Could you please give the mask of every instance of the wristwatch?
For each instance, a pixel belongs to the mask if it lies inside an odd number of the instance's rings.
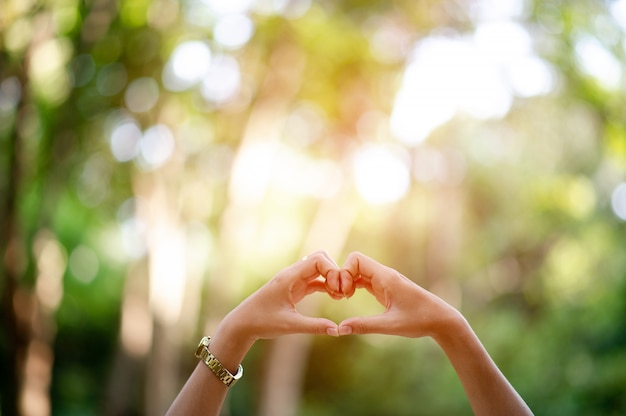
[[[207,366],[227,387],[231,386],[243,376],[243,367],[239,364],[237,373],[234,375],[224,367],[221,363],[208,349],[210,343],[211,337],[206,336],[201,339],[196,351],[195,356],[203,361]]]

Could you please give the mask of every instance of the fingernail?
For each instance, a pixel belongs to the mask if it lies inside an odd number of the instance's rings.
[[[338,337],[339,335],[338,329],[336,327],[334,328],[327,328],[326,333],[331,336]]]
[[[342,326],[340,327],[339,328],[339,335],[348,335],[352,334],[353,330],[351,326]]]

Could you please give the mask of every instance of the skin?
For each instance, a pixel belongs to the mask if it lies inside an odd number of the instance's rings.
[[[231,373],[235,374],[238,366],[257,339],[269,339],[289,334],[301,333],[338,336],[337,324],[327,319],[303,316],[295,310],[295,305],[307,295],[319,291],[327,292],[325,280],[329,278],[336,282],[339,278],[339,268],[326,252],[319,251],[284,269],[229,313],[221,322],[213,336],[209,347],[211,351]],[[218,415],[227,392],[227,387],[200,361],[168,411],[167,415]],[[334,293],[332,297],[341,298],[342,294]]]
[[[353,287],[362,287],[369,291],[386,309],[382,314],[366,317],[355,317],[344,320],[338,327],[340,335],[372,333],[394,335],[415,338],[429,336],[435,340],[445,353],[453,366],[463,386],[475,415],[533,415],[530,409],[500,371],[470,326],[461,313],[438,297],[424,289],[392,268],[387,267],[360,253],[351,253],[343,267],[342,274],[348,273],[352,278],[353,285],[347,288],[353,293]],[[348,277],[346,275],[338,282],[334,275],[326,281],[331,290],[340,289]]]
[[[341,270],[325,251],[318,251],[283,270],[229,313],[221,322],[212,338],[209,349],[233,375],[255,341],[299,333],[336,336],[355,334],[387,334],[414,338],[430,336],[438,343],[454,367],[465,390],[475,415],[532,415],[531,411],[497,367],[465,319],[456,309],[393,269],[383,265],[360,253],[351,253]],[[318,291],[327,292],[334,300],[352,296],[357,288],[366,288],[386,309],[380,315],[348,318],[338,325],[327,319],[303,316],[295,310],[295,305],[307,295]],[[167,415],[218,415],[227,393],[227,387],[200,361],[169,410]]]

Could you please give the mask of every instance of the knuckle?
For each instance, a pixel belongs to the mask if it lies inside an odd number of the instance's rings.
[[[349,259],[347,260],[352,260],[361,256],[362,256],[362,253],[358,251],[354,251],[350,253],[349,254],[347,258]]]
[[[361,321],[354,321],[349,325],[353,328],[352,329],[353,334],[364,334],[368,333],[367,330],[367,326],[365,322]]]
[[[316,257],[325,257],[327,255],[326,250],[320,249],[321,250],[314,251],[311,255],[311,256]]]
[[[306,257],[307,260],[315,261],[319,261],[320,259],[324,257],[325,253],[323,250],[318,250],[307,256]]]

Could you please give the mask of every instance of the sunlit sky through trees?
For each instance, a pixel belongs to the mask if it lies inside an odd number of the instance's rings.
[[[195,363],[192,354],[200,335],[210,334],[230,309],[281,269],[314,250],[325,249],[340,265],[350,251],[359,250],[395,268],[464,312],[496,361],[537,414],[624,414],[625,362],[626,258],[620,254],[626,240],[626,0],[531,1],[527,0],[5,0],[0,3],[0,239],[3,318],[0,348],[4,373],[0,391],[1,414],[163,414]],[[377,337],[348,338],[331,342],[309,338],[261,344],[244,365],[250,368],[227,405],[232,415],[322,414],[464,414],[469,408],[461,388],[442,355],[428,342]],[[379,312],[380,306],[364,292],[349,301],[335,302],[317,294],[299,306],[304,313],[335,318]],[[267,369],[287,368],[293,383]],[[317,363],[331,362],[341,377]],[[366,366],[363,362],[385,362],[386,367]],[[414,407],[416,396],[424,405],[422,413]]]

